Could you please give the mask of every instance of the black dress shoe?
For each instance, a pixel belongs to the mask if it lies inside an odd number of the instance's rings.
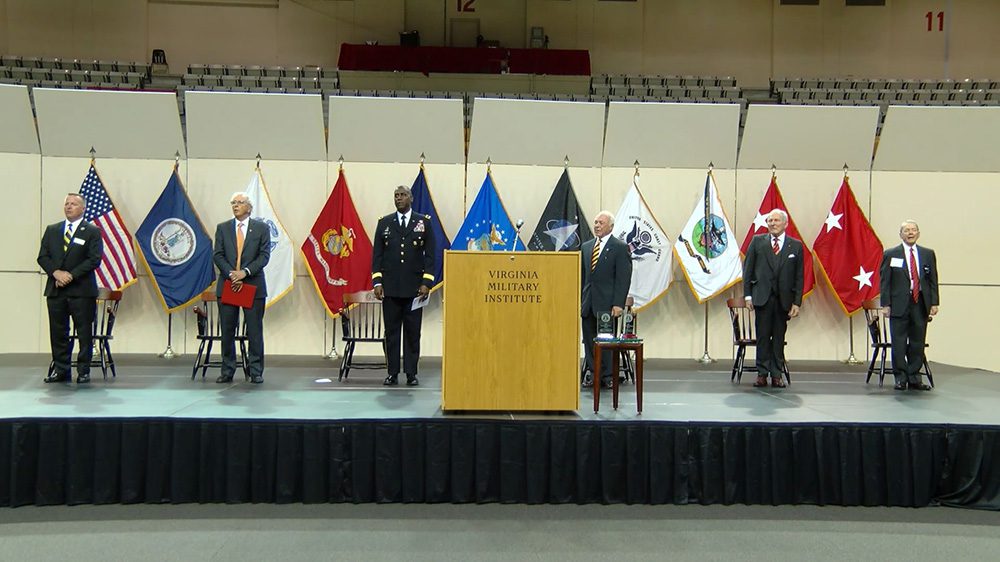
[[[216,380],[215,382],[220,384],[224,384],[231,383],[233,379],[233,375],[220,375]]]
[[[398,385],[398,376],[394,375],[390,375],[385,378],[383,382],[383,386],[394,386]]]
[[[601,388],[606,389],[612,389],[613,387],[613,382],[610,378],[604,379],[602,377],[601,384]]]
[[[76,382],[79,384],[83,384],[91,382],[91,379],[89,373],[85,373],[81,374],[78,374]]]
[[[45,383],[71,382],[72,378],[70,374],[60,374],[55,372],[51,372],[43,379]]]
[[[262,375],[257,374],[259,375],[252,375],[250,378],[250,382],[254,384],[262,384],[264,381]]]
[[[908,383],[908,387],[910,390],[927,391],[932,390],[932,387],[926,384],[922,383]]]
[[[898,383],[893,386],[893,389],[899,391],[903,391],[907,390],[907,383]]]
[[[406,382],[407,387],[408,386],[417,386],[419,385],[419,381],[416,375],[410,376],[408,374]]]
[[[584,388],[591,388],[593,385],[593,380],[592,376],[589,372],[584,375],[581,386]]]
[[[767,376],[758,376],[752,386],[756,388],[760,388],[768,386]]]

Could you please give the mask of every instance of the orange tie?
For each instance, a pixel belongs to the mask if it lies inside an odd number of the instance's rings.
[[[239,222],[237,224],[236,244],[237,248],[236,269],[240,270],[241,261],[241,257],[244,245],[245,238],[243,231],[243,223]]]

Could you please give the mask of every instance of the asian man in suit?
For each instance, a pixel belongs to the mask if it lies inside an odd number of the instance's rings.
[[[607,211],[601,211],[594,219],[594,239],[584,242],[581,247],[581,308],[583,339],[585,351],[585,371],[583,386],[587,387],[599,383],[606,389],[612,386],[612,351],[602,351],[600,381],[593,381],[593,343],[597,333],[599,314],[608,312],[617,319],[624,311],[632,277],[632,265],[630,252],[627,245],[613,235],[614,215]]]
[[[753,387],[766,387],[770,376],[772,388],[785,388],[783,374],[785,370],[784,346],[788,320],[798,317],[803,296],[804,276],[803,246],[802,242],[787,235],[788,215],[783,210],[775,209],[769,213],[766,220],[768,232],[753,237],[745,257],[743,276],[746,303],[748,308],[755,311],[756,353],[756,363],[758,375]]]
[[[937,314],[939,305],[938,278],[935,253],[932,249],[915,245],[920,235],[919,227],[915,221],[907,220],[900,225],[900,235],[903,244],[885,250],[880,270],[880,301],[883,308],[889,308],[886,314],[889,318],[892,359],[896,390],[912,390],[929,391],[932,387],[922,382],[919,371],[923,364],[928,319]]]
[[[220,273],[220,278],[217,284],[217,295],[221,300],[225,280],[230,280],[234,293],[246,289],[245,285],[254,285],[256,289],[252,306],[243,309],[248,345],[248,376],[253,384],[263,383],[264,359],[263,320],[267,290],[264,268],[270,259],[271,245],[269,226],[262,221],[250,217],[253,206],[245,192],[237,192],[232,195],[230,203],[234,218],[220,223],[217,227],[215,236],[213,260]],[[236,367],[235,337],[239,324],[240,306],[223,304],[220,299],[219,306],[222,335],[221,345],[223,358],[220,376],[215,381],[220,384],[232,382]]]
[[[44,291],[48,310],[52,367],[45,379],[44,383],[67,382],[71,380],[71,349],[69,337],[69,321],[72,316],[79,342],[77,383],[90,383],[90,367],[93,351],[93,327],[98,291],[95,270],[99,267],[103,253],[103,242],[100,228],[83,219],[87,203],[80,194],[70,193],[65,197],[63,209],[66,219],[48,226],[43,234],[37,261],[48,277]]]

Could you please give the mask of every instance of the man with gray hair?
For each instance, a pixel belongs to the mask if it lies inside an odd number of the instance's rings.
[[[627,245],[613,235],[614,215],[605,210],[598,213],[594,220],[595,238],[581,244],[581,308],[583,339],[585,351],[585,372],[582,383],[585,388],[599,383],[604,389],[612,386],[612,351],[602,351],[602,370],[599,381],[593,380],[593,346],[598,330],[598,316],[603,313],[610,313],[614,319],[622,315],[628,296],[632,274],[631,256]]]
[[[890,332],[895,389],[929,391],[931,387],[923,383],[919,371],[923,364],[927,325],[929,318],[937,314],[939,301],[936,255],[932,249],[915,245],[920,235],[919,227],[914,220],[906,220],[901,224],[899,234],[903,244],[885,250],[880,270],[880,302],[890,320]]]
[[[252,204],[246,192],[235,192],[230,201],[234,219],[221,222],[217,227],[215,236],[213,260],[220,273],[216,290],[217,296],[221,299],[226,281],[230,282],[233,292],[238,293],[248,286],[257,287],[251,307],[242,309],[248,342],[247,375],[253,384],[263,383],[264,357],[263,320],[267,290],[264,269],[270,258],[270,231],[265,222],[250,217]],[[216,382],[222,384],[232,382],[236,367],[235,337],[239,324],[240,306],[226,304],[218,302],[220,316],[222,361],[221,373]]]

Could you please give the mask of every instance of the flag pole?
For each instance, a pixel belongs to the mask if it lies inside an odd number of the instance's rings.
[[[849,365],[859,365],[864,363],[856,357],[854,351],[854,341],[853,320],[853,316],[849,316],[849,324],[848,328],[849,332],[849,357],[842,361]],[[844,182],[849,179],[848,172],[849,168],[847,163],[845,161],[843,168],[844,177],[843,175]]]
[[[335,317],[332,321],[332,338],[330,350],[323,354],[324,359],[335,360],[339,358],[339,355],[336,348],[336,328],[337,320]],[[342,154],[338,157],[338,173],[343,173],[344,158]],[[324,342],[326,341],[327,335],[327,325],[328,315],[324,315]]]
[[[158,354],[158,357],[165,359],[172,359],[178,356],[172,348],[172,312],[168,312],[167,339],[166,347],[164,351]],[[179,162],[180,154],[178,149],[175,153],[175,163],[174,170],[176,171],[179,167]],[[91,149],[93,157],[94,149]]]
[[[710,355],[708,350],[709,340],[709,320],[708,303],[706,300],[704,308],[704,353],[698,362],[704,364],[710,364],[716,362]],[[707,234],[710,217],[710,204],[706,192],[705,205],[705,230]],[[708,175],[711,176],[714,168],[714,162],[710,162],[708,168]]]

